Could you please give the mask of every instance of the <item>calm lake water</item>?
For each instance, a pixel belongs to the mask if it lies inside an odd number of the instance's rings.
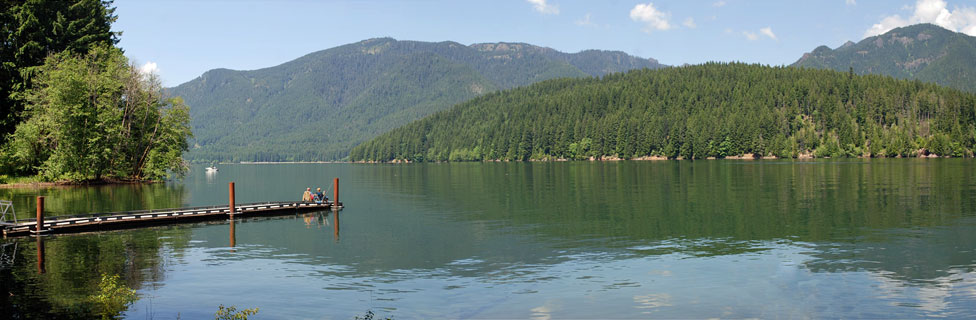
[[[322,212],[236,221],[233,226],[227,221],[43,238],[44,265],[38,266],[38,238],[3,239],[0,306],[17,317],[91,318],[90,296],[97,291],[100,273],[119,274],[140,297],[123,315],[133,319],[211,319],[219,304],[259,309],[259,319],[316,318],[348,319],[372,309],[377,315],[401,318],[866,318],[973,317],[976,307],[976,169],[972,159],[857,159],[804,161],[693,161],[528,163],[469,163],[389,165],[333,164],[225,165],[213,176],[196,167],[183,179],[154,185],[43,189],[0,189],[0,199],[14,199],[18,213],[25,218],[33,212],[33,196],[46,194],[49,213],[59,214],[225,204],[228,181],[236,181],[237,203],[299,199],[305,187],[329,189],[332,177],[340,177],[340,199],[347,206],[340,213]]]

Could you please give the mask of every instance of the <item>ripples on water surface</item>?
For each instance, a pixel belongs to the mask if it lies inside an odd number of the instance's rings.
[[[349,318],[370,311],[399,318],[747,318],[872,318],[969,317],[976,308],[976,168],[971,159],[885,159],[834,161],[708,161],[528,163],[485,163],[378,165],[330,164],[224,165],[216,175],[206,175],[199,167],[182,180],[156,185],[53,189],[0,189],[0,198],[13,198],[24,218],[32,211],[32,197],[47,194],[48,209],[55,214],[221,204],[227,200],[227,182],[236,181],[238,203],[299,198],[304,187],[328,187],[332,177],[341,178],[340,198],[347,206],[341,213],[321,212],[235,221],[233,234],[228,221],[44,238],[44,274],[38,274],[36,239],[6,239],[3,254],[14,259],[0,267],[2,306],[17,315],[43,318],[45,312],[91,316],[86,297],[97,289],[97,273],[119,273],[141,296],[125,314],[128,318],[211,318],[220,304],[259,309],[261,318]]]

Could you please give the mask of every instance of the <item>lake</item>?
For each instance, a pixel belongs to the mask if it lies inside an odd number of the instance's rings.
[[[90,297],[100,289],[100,274],[116,274],[139,295],[123,316],[134,319],[212,318],[219,305],[260,309],[257,318],[354,318],[372,310],[376,315],[402,318],[869,318],[972,317],[976,302],[976,168],[972,159],[849,159],[841,160],[740,160],[511,163],[458,163],[386,165],[351,164],[223,164],[217,174],[209,175],[198,165],[183,179],[160,184],[36,189],[0,189],[0,199],[12,199],[21,218],[33,214],[33,197],[44,194],[49,215],[226,204],[228,182],[235,181],[237,203],[299,199],[305,187],[321,187],[331,196],[331,178],[340,177],[341,213],[321,212],[107,232],[3,240],[0,300],[4,312],[23,318],[88,318],[95,314]],[[43,247],[43,264],[38,264],[38,248]]]

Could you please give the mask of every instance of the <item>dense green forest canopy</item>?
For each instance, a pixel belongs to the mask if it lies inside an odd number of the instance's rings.
[[[442,161],[531,160],[661,157],[695,159],[744,155],[788,157],[919,156],[934,154],[945,156],[972,156],[976,131],[976,95],[918,81],[898,80],[890,77],[824,70],[742,64],[709,63],[703,65],[616,73],[600,78],[550,80],[529,86],[485,95],[384,134],[353,149],[349,158],[355,161]]]
[[[918,79],[976,93],[976,38],[962,33],[958,33],[930,24],[918,24],[891,30],[884,34],[866,38],[857,43],[849,42],[834,50],[822,45],[799,59],[793,66],[831,69],[844,72],[851,70],[858,74],[876,74],[887,75],[902,79]]]
[[[188,149],[187,139],[190,135],[188,107],[177,97],[165,97],[159,81],[154,75],[142,73],[128,61],[120,48],[116,47],[118,33],[111,31],[111,23],[116,19],[111,1],[79,0],[75,1],[29,1],[12,3],[0,12],[3,50],[1,54],[3,79],[0,84],[0,102],[4,107],[0,119],[0,183],[4,183],[8,175],[37,177],[45,181],[89,182],[111,180],[154,180],[185,171],[186,167],[181,155]]]
[[[641,68],[657,68],[662,66],[652,59],[641,59],[621,52],[590,50],[572,54],[522,43],[488,43],[468,45],[451,42],[400,41],[388,38],[376,38],[315,52],[278,66],[250,71],[214,69],[191,81],[169,89],[171,94],[182,96],[191,107],[191,124],[195,138],[187,159],[202,161],[309,161],[336,160],[346,157],[352,147],[377,135],[485,93],[521,86],[552,78],[599,76],[609,73]]]
[[[23,119],[22,113],[26,104],[27,90],[31,88],[38,67],[43,64],[49,54],[65,51],[76,53],[85,53],[91,45],[113,45],[119,42],[119,33],[111,31],[111,24],[117,19],[111,1],[88,0],[40,1],[34,0],[28,1],[0,0],[0,62],[0,106],[4,106],[0,111],[0,145]]]

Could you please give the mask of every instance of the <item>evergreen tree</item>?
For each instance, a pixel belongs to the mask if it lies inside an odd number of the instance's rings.
[[[871,75],[865,76],[836,71],[740,64],[709,63],[702,65],[612,74],[602,78],[558,79],[480,97],[402,127],[362,144],[351,151],[350,158],[355,161],[386,161],[401,159],[403,154],[454,154],[454,157],[427,157],[428,161],[464,161],[470,158],[459,156],[479,145],[484,160],[571,159],[658,156],[692,159],[746,155],[790,157],[921,156],[973,156],[976,127],[976,95],[932,84]],[[382,152],[390,148],[399,148],[399,155]]]
[[[2,0],[0,12],[0,107],[0,144],[12,132],[17,124],[21,122],[26,99],[26,92],[31,88],[39,66],[43,64],[48,55],[64,51],[80,54],[87,52],[89,47],[96,44],[113,45],[118,42],[119,33],[111,31],[111,25],[116,19],[111,1],[89,0],[30,0],[24,1]]]

